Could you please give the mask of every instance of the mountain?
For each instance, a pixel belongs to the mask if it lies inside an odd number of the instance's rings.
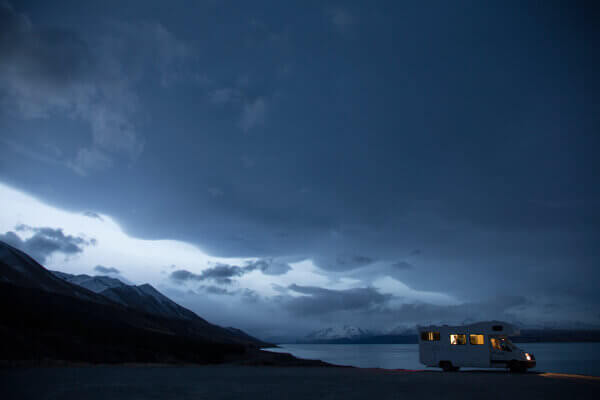
[[[159,292],[149,284],[134,286],[116,287],[102,291],[101,294],[116,302],[151,313],[165,316],[173,318],[179,318],[193,320],[204,320],[191,311],[177,304]]]
[[[67,282],[81,286],[105,297],[117,303],[149,313],[172,318],[181,318],[191,320],[200,319],[204,322],[206,322],[191,311],[177,304],[161,293],[149,284],[135,285],[128,285],[115,278],[103,276],[74,275],[56,271],[51,272]],[[249,335],[245,334],[248,338],[252,338]]]
[[[119,304],[152,314],[159,315],[170,318],[184,319],[204,325],[211,325],[206,321],[193,312],[179,305],[161,293],[152,286],[148,284],[136,285],[128,285],[118,279],[104,276],[91,276],[83,274],[77,275],[70,274],[58,271],[51,271],[53,274],[66,281],[83,287]],[[256,344],[262,347],[269,344],[254,337],[239,329],[231,327],[223,328],[218,327],[224,330],[226,334],[233,337],[238,341]]]
[[[258,348],[268,345],[254,338],[211,324],[187,310],[194,317],[186,318],[168,317],[164,314],[147,312],[147,306],[137,307],[117,301],[56,276],[23,252],[0,241],[0,339],[0,358],[7,360],[39,360],[44,359],[95,362],[181,362],[210,363],[247,357],[251,354],[258,354]],[[156,303],[166,303],[165,297],[147,285],[131,287],[106,280],[110,287],[101,291],[130,290],[143,298],[153,298]]]
[[[256,341],[259,339],[257,339],[240,329],[232,327],[225,327],[227,328],[224,328],[237,337],[241,338],[245,338],[247,340],[252,341]]]
[[[16,286],[43,290],[52,293],[66,295],[85,300],[96,302],[102,304],[110,304],[111,302],[106,298],[79,286],[75,286],[68,283],[48,271],[27,254],[5,243],[0,241],[0,282],[11,284]]]
[[[300,343],[329,344],[414,344],[418,343],[417,329],[406,326],[399,326],[384,333],[365,330],[354,327],[342,326],[344,327],[328,328],[313,332],[301,339],[295,341]],[[514,343],[546,342],[600,342],[600,330],[594,327],[586,329],[558,329],[554,328],[534,329],[521,328],[521,335],[510,338]],[[271,340],[277,343],[283,343],[283,341]]]
[[[354,340],[363,337],[370,336],[373,334],[369,331],[352,326],[345,325],[343,326],[330,327],[315,331],[311,333],[305,337],[306,341],[318,342],[334,340],[346,339],[350,339]]]
[[[107,289],[118,287],[128,286],[119,279],[104,276],[92,276],[84,274],[74,275],[58,271],[50,271],[56,276],[68,282],[85,288],[96,293],[99,293]]]
[[[356,327],[343,325],[339,327],[330,327],[313,332],[301,339],[297,341],[303,343],[326,344],[407,344],[418,343],[416,331],[405,328],[398,328],[386,333],[377,332],[363,329]]]

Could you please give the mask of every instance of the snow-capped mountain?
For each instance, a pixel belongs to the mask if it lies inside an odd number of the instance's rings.
[[[101,294],[116,302],[148,312],[173,318],[194,319],[202,319],[193,312],[177,304],[162,294],[149,284],[134,286],[126,286],[110,288],[101,292]]]
[[[316,331],[297,341],[301,343],[362,344],[383,344],[406,343],[417,343],[417,337],[416,328],[405,325],[399,325],[392,329],[384,330],[369,330],[347,325],[327,328]]]
[[[127,285],[118,279],[105,276],[74,275],[57,271],[52,271],[53,274],[70,283],[81,286],[101,295],[117,303],[149,313],[172,318],[195,319],[202,319],[193,312],[177,304],[161,293],[149,284],[135,285]]]
[[[74,275],[58,271],[50,271],[56,276],[70,283],[81,286],[96,293],[100,293],[105,290],[110,288],[127,286],[125,283],[118,279],[105,276],[92,276],[84,274]]]
[[[306,336],[306,340],[315,341],[329,340],[338,339],[355,339],[360,337],[372,335],[372,332],[353,326],[344,325],[340,326],[330,327],[315,331]]]

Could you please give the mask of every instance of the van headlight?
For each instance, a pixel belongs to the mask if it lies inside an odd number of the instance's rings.
[[[533,355],[529,353],[524,353],[524,356],[527,361],[531,361],[533,359]]]

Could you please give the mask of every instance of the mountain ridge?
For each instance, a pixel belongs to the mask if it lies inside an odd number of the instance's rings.
[[[372,335],[371,331],[362,329],[354,326],[346,325],[341,326],[336,326],[324,328],[310,333],[306,337],[307,340],[321,341],[326,340],[349,339],[355,339],[367,336]]]
[[[269,344],[247,335],[211,324],[187,310],[194,317],[189,319],[162,315],[120,303],[84,287],[70,283],[52,273],[24,252],[0,241],[0,347],[1,358],[7,360],[36,360],[45,359],[102,362],[184,362],[209,363],[244,357],[267,357],[259,349]],[[109,280],[110,291],[127,289],[165,303],[176,304],[149,285],[142,285],[132,288]]]
[[[92,276],[84,274],[77,275],[56,271],[50,271],[54,274],[68,282],[84,287],[117,303],[143,311],[174,318],[182,318],[191,320],[198,319],[205,323],[208,323],[192,311],[185,308],[176,303],[160,292],[151,285],[147,283],[139,285],[129,285],[116,278],[101,276]]]

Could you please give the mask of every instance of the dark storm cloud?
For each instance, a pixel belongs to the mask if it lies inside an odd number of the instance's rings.
[[[218,283],[225,284],[229,284],[233,282],[231,278],[240,276],[251,271],[244,268],[238,266],[232,265],[221,264],[214,267],[203,270],[198,276],[198,280],[213,280]]]
[[[25,252],[41,263],[45,262],[48,256],[56,252],[71,255],[81,253],[84,247],[90,245],[96,245],[94,238],[90,240],[75,236],[69,235],[65,235],[61,229],[57,229],[45,227],[41,228],[34,228],[23,225],[19,225],[14,229],[17,231],[27,231],[34,232],[34,235],[24,240],[14,232],[10,231],[0,235],[1,240]]]
[[[221,296],[227,296],[231,297],[236,296],[247,301],[255,302],[258,301],[259,295],[254,291],[246,288],[231,290],[217,286],[213,285],[201,285],[195,288],[196,292],[201,291],[212,295]]]
[[[208,293],[216,295],[228,295],[230,296],[235,294],[235,292],[228,291],[228,290],[217,286],[209,285],[207,286],[201,286],[199,289],[203,290]]]
[[[86,211],[82,214],[88,217],[98,219],[102,221],[103,220],[101,216],[98,214],[94,212],[88,211]]]
[[[136,87],[142,76],[149,71],[158,77],[162,86],[167,88],[182,75],[180,64],[188,55],[187,46],[175,39],[161,24],[109,22],[101,34],[84,36],[72,30],[42,27],[16,10],[10,4],[4,3],[0,5],[0,23],[3,28],[0,32],[0,95],[6,96],[5,105],[15,114],[27,120],[46,119],[56,115],[67,115],[70,119],[80,120],[88,124],[91,141],[76,141],[90,144],[68,149],[68,154],[58,156],[27,150],[38,160],[51,156],[51,162],[63,165],[82,175],[112,167],[118,159],[128,159],[134,162],[143,150],[144,140],[138,132],[139,100]],[[55,136],[53,143],[60,143],[60,138]],[[146,61],[153,57],[152,63]]]
[[[250,271],[238,266],[235,266],[223,264],[219,264],[214,267],[208,268],[204,270],[198,275],[186,270],[178,270],[174,271],[170,274],[170,278],[175,282],[214,280],[217,283],[227,285],[233,282],[232,278],[240,276]]]
[[[414,268],[413,267],[413,265],[407,262],[403,261],[400,261],[393,264],[392,263],[392,268],[400,270],[405,270]]]
[[[212,280],[220,284],[231,284],[234,277],[238,277],[256,270],[258,270],[267,275],[283,275],[292,269],[289,264],[272,260],[264,260],[264,259],[246,263],[247,264],[243,266],[230,265],[226,264],[217,264],[216,266],[205,269],[199,274],[195,274],[185,270],[181,270],[173,271],[170,275],[171,279],[178,282],[189,281],[195,281]]]
[[[56,29],[39,29],[33,25],[30,19],[23,14],[19,13],[7,3],[2,3],[0,7],[0,52],[2,58],[2,69],[4,73],[8,73],[10,68],[18,65],[22,71],[12,71],[16,74],[20,73],[27,74],[27,78],[36,84],[58,88],[70,85],[75,80],[86,74],[88,69],[93,67],[87,45],[78,35],[71,31]],[[30,109],[28,113],[34,113],[43,111]],[[18,78],[17,74],[12,78]]]
[[[248,263],[247,263],[244,270],[249,272],[255,270],[259,270],[263,273],[267,275],[282,275],[287,273],[292,269],[290,265],[286,263],[273,260],[263,259]]]
[[[107,267],[100,265],[98,265],[93,269],[97,272],[104,274],[120,274],[120,270],[116,269],[118,268],[111,267]]]
[[[191,273],[190,271],[184,270],[177,270],[170,273],[169,278],[173,280],[173,281],[180,282],[197,280],[201,280],[200,276],[196,274]]]
[[[3,234],[0,234],[0,240],[1,240],[7,243],[12,246],[20,249],[24,251],[23,248],[23,242],[19,236],[14,232],[10,231],[7,232]]]
[[[304,296],[295,297],[289,296],[284,303],[284,307],[291,312],[295,314],[304,316],[318,314],[324,314],[342,311],[353,311],[370,309],[382,305],[391,298],[391,296],[382,294],[373,288],[358,288],[342,290],[332,290],[318,287],[304,286],[293,284],[287,288]]]
[[[320,256],[314,258],[315,263],[320,267],[327,270],[336,271],[347,271],[364,267],[373,263],[377,260],[368,256],[360,255],[335,254],[331,256]]]

